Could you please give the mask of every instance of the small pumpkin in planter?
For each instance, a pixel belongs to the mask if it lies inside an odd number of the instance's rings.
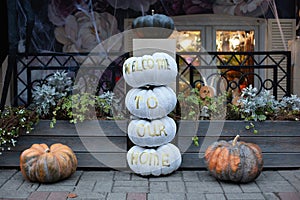
[[[242,142],[238,142],[239,135],[237,135],[233,141],[227,142],[223,140],[221,141],[215,142],[208,147],[205,153],[205,162],[210,173],[216,178],[220,180],[226,181],[241,182],[249,182],[255,180],[260,174],[262,170],[263,166],[263,160],[262,153],[260,147],[255,144],[251,143]]]
[[[141,146],[145,146],[150,147],[159,146],[171,142],[174,137],[175,137],[176,131],[176,124],[174,120],[172,118],[168,117],[164,117],[164,118],[152,120],[136,119],[133,120],[129,123],[128,128],[128,135],[131,141],[135,144]]]
[[[20,157],[20,166],[22,174],[25,178],[33,182],[49,183],[56,182],[60,180],[64,179],[72,175],[76,171],[77,165],[77,159],[72,149],[65,145],[59,143],[53,144],[50,148],[45,144],[33,144],[30,148],[23,151]]]
[[[154,119],[161,118],[166,116],[175,108],[177,101],[176,95],[170,87],[166,86],[161,86],[159,87],[134,88],[127,93],[125,100],[125,104],[130,113],[140,118]]]
[[[215,88],[211,86],[205,85],[206,86],[201,86],[199,92],[200,97],[201,99],[205,99],[206,97],[211,98],[215,96],[216,92],[215,93]]]
[[[138,174],[145,175],[152,175],[156,176],[169,174],[173,172],[178,169],[181,164],[182,160],[181,155],[179,150],[174,144],[169,143],[156,148],[158,149],[152,148],[148,149],[138,146],[134,146],[128,151],[127,156],[127,160],[128,164],[132,171]]]
[[[133,87],[140,87],[148,85],[156,85],[154,86],[166,85],[175,81],[178,72],[177,68],[177,64],[175,60],[169,54],[165,53],[155,53],[152,55],[145,55],[141,57],[131,57],[126,60],[123,65],[123,72],[124,78],[127,84]]]
[[[137,35],[141,38],[168,38],[172,33],[174,29],[174,23],[173,19],[165,15],[161,14],[154,14],[154,10],[152,10],[152,15],[150,15],[142,16],[138,17],[133,21],[132,26],[133,29],[137,29],[136,31]],[[153,30],[150,28],[161,28],[158,30]]]

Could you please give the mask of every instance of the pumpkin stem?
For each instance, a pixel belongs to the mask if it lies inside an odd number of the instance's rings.
[[[45,148],[45,153],[50,153],[50,149],[48,147],[46,150]]]
[[[232,143],[233,146],[235,146],[237,142],[237,140],[238,140],[240,136],[238,134],[234,139]]]
[[[153,8],[151,11],[152,15],[154,15],[154,11],[155,12]]]

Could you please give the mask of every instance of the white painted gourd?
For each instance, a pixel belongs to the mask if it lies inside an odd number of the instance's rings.
[[[126,96],[125,100],[125,104],[130,113],[136,116],[141,118],[154,119],[161,118],[166,116],[175,108],[177,101],[176,95],[170,87],[166,86],[159,86],[161,87],[147,88],[149,89],[134,88],[129,91]]]
[[[161,85],[167,85],[175,81],[178,72],[177,68],[177,64],[175,60],[171,56],[166,53],[155,53],[152,55],[145,55],[141,57],[131,57],[126,60],[123,65],[123,76],[127,84],[133,87],[140,87],[148,85],[160,86]]]
[[[128,130],[128,135],[130,139],[134,144],[145,147],[153,147],[160,146],[164,144],[166,144],[172,141],[175,136],[176,132],[176,125],[175,121],[171,118],[166,116],[166,117],[159,119],[152,120],[137,119],[133,120],[129,123]]]
[[[143,175],[152,175],[157,176],[169,174],[173,172],[178,169],[181,164],[182,160],[181,155],[179,149],[174,145],[170,143],[161,146],[156,149],[148,149],[138,146],[134,146],[128,151],[127,156],[127,161],[129,166],[132,171],[138,174]]]

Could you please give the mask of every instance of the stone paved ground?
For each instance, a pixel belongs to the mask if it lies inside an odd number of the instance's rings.
[[[162,177],[150,177],[144,178],[128,172],[110,171],[78,171],[68,179],[54,184],[47,184],[31,183],[23,179],[22,174],[17,170],[2,169],[0,172],[0,199],[15,199],[46,200],[75,199],[120,200],[200,200],[227,200],[255,199],[278,200],[300,200],[300,170],[276,171],[264,171],[254,182],[246,184],[237,184],[221,182],[217,181],[209,175],[207,171],[178,171],[168,176]]]

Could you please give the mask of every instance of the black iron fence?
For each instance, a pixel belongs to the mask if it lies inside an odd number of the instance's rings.
[[[177,84],[183,88],[178,87],[179,91],[189,87],[197,87],[197,85],[204,85],[209,84],[216,88],[216,92],[231,91],[239,91],[244,87],[251,84],[258,88],[259,93],[262,89],[271,90],[276,99],[282,96],[289,96],[291,93],[291,53],[287,51],[282,51],[278,52],[178,52],[176,58],[178,65],[179,72]],[[122,64],[130,55],[130,53],[122,53],[101,54],[92,53],[88,54],[41,53],[33,55],[29,55],[17,54],[16,59],[15,66],[9,66],[14,68],[13,82],[14,88],[14,105],[28,105],[32,100],[32,90],[35,84],[45,81],[45,78],[57,70],[64,70],[73,78],[79,80],[83,80],[81,83],[83,87],[92,88],[94,92],[99,93],[106,91],[111,91],[115,88],[118,81],[122,81]],[[3,94],[1,103],[7,97]]]
[[[17,85],[14,95],[15,96],[14,103],[18,105],[28,105],[32,100],[32,91],[35,85],[46,82],[48,77],[57,71],[66,71],[73,80],[80,83],[82,88],[80,89],[87,88],[84,90],[92,90],[96,93],[100,93],[104,91],[112,91],[114,88],[116,83],[122,76],[122,65],[126,58],[129,58],[128,53],[124,54],[120,53],[112,53],[108,55],[94,53],[78,54],[40,53],[42,54],[30,55],[27,58],[22,55],[17,55],[16,78],[13,85]]]
[[[291,96],[291,78],[292,74],[291,69],[291,53],[288,51],[280,51],[276,52],[272,51],[273,52],[201,52],[197,53],[193,52],[187,52],[177,53],[177,60],[180,70],[180,80],[191,85],[191,87],[196,87],[198,83],[202,85],[209,84],[218,90],[218,92],[226,91],[239,90],[251,84],[253,86],[257,88],[259,93],[263,90],[269,90],[272,92],[276,99],[285,96]]]

